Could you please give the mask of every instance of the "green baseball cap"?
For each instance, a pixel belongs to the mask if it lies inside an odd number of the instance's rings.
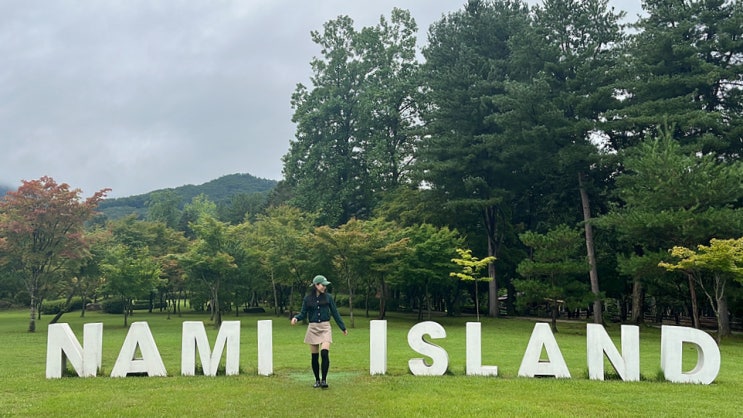
[[[315,276],[312,282],[312,286],[319,284],[322,284],[326,286],[331,284],[325,277],[321,275],[316,275],[318,276]]]

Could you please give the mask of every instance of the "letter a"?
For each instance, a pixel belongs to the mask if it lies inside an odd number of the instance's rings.
[[[553,376],[559,378],[570,378],[571,376],[560,350],[548,323],[536,323],[519,369],[518,376],[523,377],[546,376]],[[549,361],[540,361],[542,347],[545,348]]]
[[[125,377],[130,373],[145,373],[149,376],[166,376],[167,373],[147,322],[133,322],[131,325],[111,373],[111,377]],[[136,351],[138,345],[142,355],[142,359],[134,359]]]

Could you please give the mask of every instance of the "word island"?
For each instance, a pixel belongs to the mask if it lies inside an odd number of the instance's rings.
[[[721,361],[719,347],[710,335],[698,329],[675,326],[662,326],[660,365],[666,380],[676,383],[711,384],[719,374]],[[215,376],[224,353],[225,375],[239,374],[240,321],[226,321],[221,324],[212,350],[202,321],[184,321],[182,327],[181,360],[181,375],[194,376],[198,355],[204,375]],[[103,323],[89,323],[84,325],[82,346],[67,323],[49,325],[47,343],[46,378],[60,378],[69,363],[80,377],[95,377],[102,368]],[[589,379],[603,381],[605,357],[623,381],[640,381],[639,326],[621,325],[621,354],[602,325],[587,324],[586,343],[587,363]],[[110,375],[112,377],[125,377],[129,375],[167,376],[167,372],[147,322],[134,322],[130,326]],[[536,323],[523,356],[518,373],[519,377],[542,377],[571,378],[570,373],[553,333],[547,323]],[[416,323],[408,332],[407,339],[410,348],[427,358],[410,358],[408,365],[410,372],[417,376],[444,375],[450,364],[447,351],[429,340],[447,338],[444,326],[432,321]],[[481,322],[466,322],[466,375],[498,376],[498,365],[482,365]],[[374,320],[370,322],[369,369],[371,375],[384,375],[387,371],[387,320]],[[265,376],[273,374],[272,320],[259,320],[257,324],[257,352],[258,374]],[[697,363],[691,370],[683,371],[683,344],[697,349]],[[541,358],[544,351],[547,359]]]

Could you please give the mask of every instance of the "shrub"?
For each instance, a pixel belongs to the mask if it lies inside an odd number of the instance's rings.
[[[59,299],[53,300],[43,301],[40,308],[41,313],[46,315],[53,314],[57,314],[65,308],[66,298],[64,299]],[[83,305],[83,301],[81,297],[74,297],[70,300],[70,304],[66,312],[81,310]]]
[[[112,299],[108,299],[101,302],[101,308],[103,312],[113,314],[124,314],[124,303],[120,300]]]

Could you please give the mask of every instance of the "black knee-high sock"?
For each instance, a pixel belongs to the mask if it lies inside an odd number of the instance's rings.
[[[319,371],[320,373],[319,354],[320,353],[311,353],[312,360],[311,358],[312,371],[316,379],[316,380],[320,380]]]
[[[329,356],[329,350],[325,349],[323,349],[322,351],[321,349],[322,365],[322,380],[325,381],[328,373],[330,363]]]

